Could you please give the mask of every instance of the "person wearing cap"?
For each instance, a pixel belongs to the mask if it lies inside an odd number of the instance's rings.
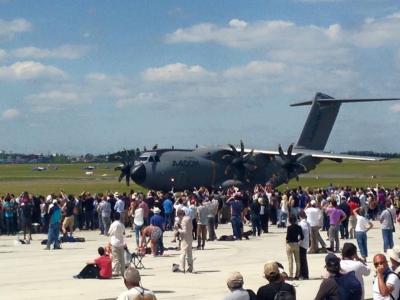
[[[47,244],[45,250],[50,250],[51,245],[54,244],[53,249],[60,249],[59,239],[60,225],[62,216],[61,209],[58,204],[58,200],[54,199],[51,206],[49,208],[49,222],[48,237]]]
[[[354,272],[350,272],[346,274],[341,274],[341,259],[331,252],[325,258],[325,267],[328,273],[329,274],[327,278],[323,279],[321,283],[315,299],[316,300],[334,299],[343,300],[341,299],[361,300],[362,294],[362,288],[360,283],[355,276]]]
[[[388,250],[387,254],[390,260],[391,266],[392,267],[390,267],[393,272],[399,275],[400,275],[400,246],[396,245],[391,249]]]
[[[309,254],[317,253],[318,251],[318,242],[320,239],[319,231],[322,220],[323,215],[321,210],[317,205],[317,204],[316,200],[311,200],[311,202],[307,205],[305,210],[304,211],[307,217],[307,221],[310,225],[311,229],[310,239],[311,241],[311,245],[308,251]],[[321,244],[322,248],[325,248],[325,244]]]
[[[364,259],[360,258],[357,254],[357,247],[352,243],[345,242],[343,246],[342,251],[342,260],[340,261],[340,265],[342,273],[348,273],[354,270],[356,278],[357,278],[361,285],[363,290],[362,299],[364,299],[364,285],[363,276],[369,276],[371,270],[369,266],[365,263]]]
[[[278,263],[274,261],[268,261],[264,266],[264,274],[269,283],[259,288],[257,292],[257,300],[274,300],[277,293],[282,292],[292,295],[292,299],[296,299],[296,294],[295,287],[291,285],[286,283],[281,275]]]
[[[238,272],[232,272],[227,279],[227,286],[230,292],[222,299],[225,300],[249,300],[256,299],[257,296],[255,294],[252,290],[248,289],[243,289],[243,283],[244,285],[243,276]]]
[[[154,226],[157,226],[161,231],[161,235],[159,239],[157,241],[157,249],[156,251],[157,255],[163,255],[164,251],[163,238],[163,233],[165,229],[165,221],[164,217],[160,215],[161,213],[161,209],[157,207],[154,207],[152,211],[153,211],[154,215],[150,218],[150,224]]]
[[[397,299],[399,295],[400,289],[400,280],[398,276],[390,269],[386,258],[384,254],[376,254],[373,258],[373,263],[376,269],[376,276],[373,282],[373,300],[386,300]]]
[[[157,300],[155,294],[151,291],[142,287],[141,284],[141,278],[138,270],[132,267],[128,267],[125,271],[123,276],[125,285],[128,290],[121,293],[117,299],[118,300]]]

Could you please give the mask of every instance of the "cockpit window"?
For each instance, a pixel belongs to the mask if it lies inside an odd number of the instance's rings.
[[[144,162],[148,160],[148,156],[140,156],[138,159],[139,161]]]

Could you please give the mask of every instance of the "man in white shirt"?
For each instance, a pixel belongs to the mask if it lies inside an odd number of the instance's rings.
[[[318,251],[318,242],[320,238],[319,236],[319,232],[320,226],[322,219],[322,213],[321,209],[317,206],[317,202],[313,199],[307,206],[305,210],[304,211],[307,216],[307,221],[310,225],[311,229],[311,233],[310,237],[311,241],[311,246],[308,252],[310,254],[319,252]],[[321,244],[322,247],[325,248],[325,245]]]
[[[124,249],[125,245],[124,238],[125,226],[120,220],[120,214],[117,212],[114,213],[115,220],[110,226],[108,234],[110,237],[110,241],[112,248],[113,275],[116,276],[120,275],[123,276],[125,267],[124,253]]]
[[[370,268],[364,261],[364,260],[357,255],[357,247],[352,243],[344,243],[342,250],[342,259],[340,263],[342,273],[346,274],[354,270],[356,277],[361,284],[363,291],[363,295],[362,299],[364,299],[364,293],[365,295],[363,276],[368,276],[370,273]]]
[[[377,275],[374,280],[373,287],[373,300],[385,300],[398,299],[400,288],[400,280],[397,275],[390,270],[388,263],[384,254],[376,254],[373,259],[374,267],[375,265]]]

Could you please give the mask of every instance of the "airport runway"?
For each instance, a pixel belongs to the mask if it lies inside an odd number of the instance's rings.
[[[7,236],[0,236],[0,299],[26,300],[67,299],[80,300],[115,299],[125,288],[122,279],[100,280],[91,279],[83,280],[73,279],[73,275],[78,273],[86,261],[91,260],[97,256],[97,248],[108,243],[108,237],[100,236],[98,231],[75,232],[75,236],[87,238],[85,243],[71,243],[63,244],[63,249],[46,251],[40,241],[45,235],[37,234],[33,236],[34,240],[31,245],[15,245],[15,237]],[[154,291],[158,299],[221,299],[227,293],[226,278],[230,272],[240,271],[244,277],[245,287],[256,291],[267,282],[263,277],[263,264],[269,260],[276,260],[282,263],[287,271],[288,266],[285,248],[285,230],[272,226],[268,234],[242,241],[223,241],[207,242],[204,250],[194,250],[195,274],[172,273],[171,264],[179,262],[179,251],[165,251],[165,256],[154,258],[147,255],[143,260],[146,269],[140,271],[143,286]],[[297,291],[297,299],[304,300],[313,299],[319,287],[324,269],[324,254],[313,254],[308,256],[309,268],[311,280],[293,282]],[[378,223],[374,222],[375,227],[368,234],[369,264],[372,269],[371,259],[374,254],[382,251],[382,238]],[[366,299],[372,298],[372,283],[374,270],[365,280]],[[230,224],[222,224],[217,231],[217,235],[232,234]],[[167,232],[164,237],[165,247],[177,247],[171,240],[172,232]],[[126,239],[130,248],[134,250],[134,236]],[[400,240],[395,236],[395,244]],[[322,237],[327,238],[324,231]],[[245,231],[250,228],[245,225]]]

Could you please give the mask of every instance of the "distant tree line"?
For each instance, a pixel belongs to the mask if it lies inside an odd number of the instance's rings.
[[[346,151],[348,152],[343,152],[343,154],[355,155],[364,156],[373,156],[377,157],[394,158],[400,158],[400,153],[383,153],[371,151]]]

